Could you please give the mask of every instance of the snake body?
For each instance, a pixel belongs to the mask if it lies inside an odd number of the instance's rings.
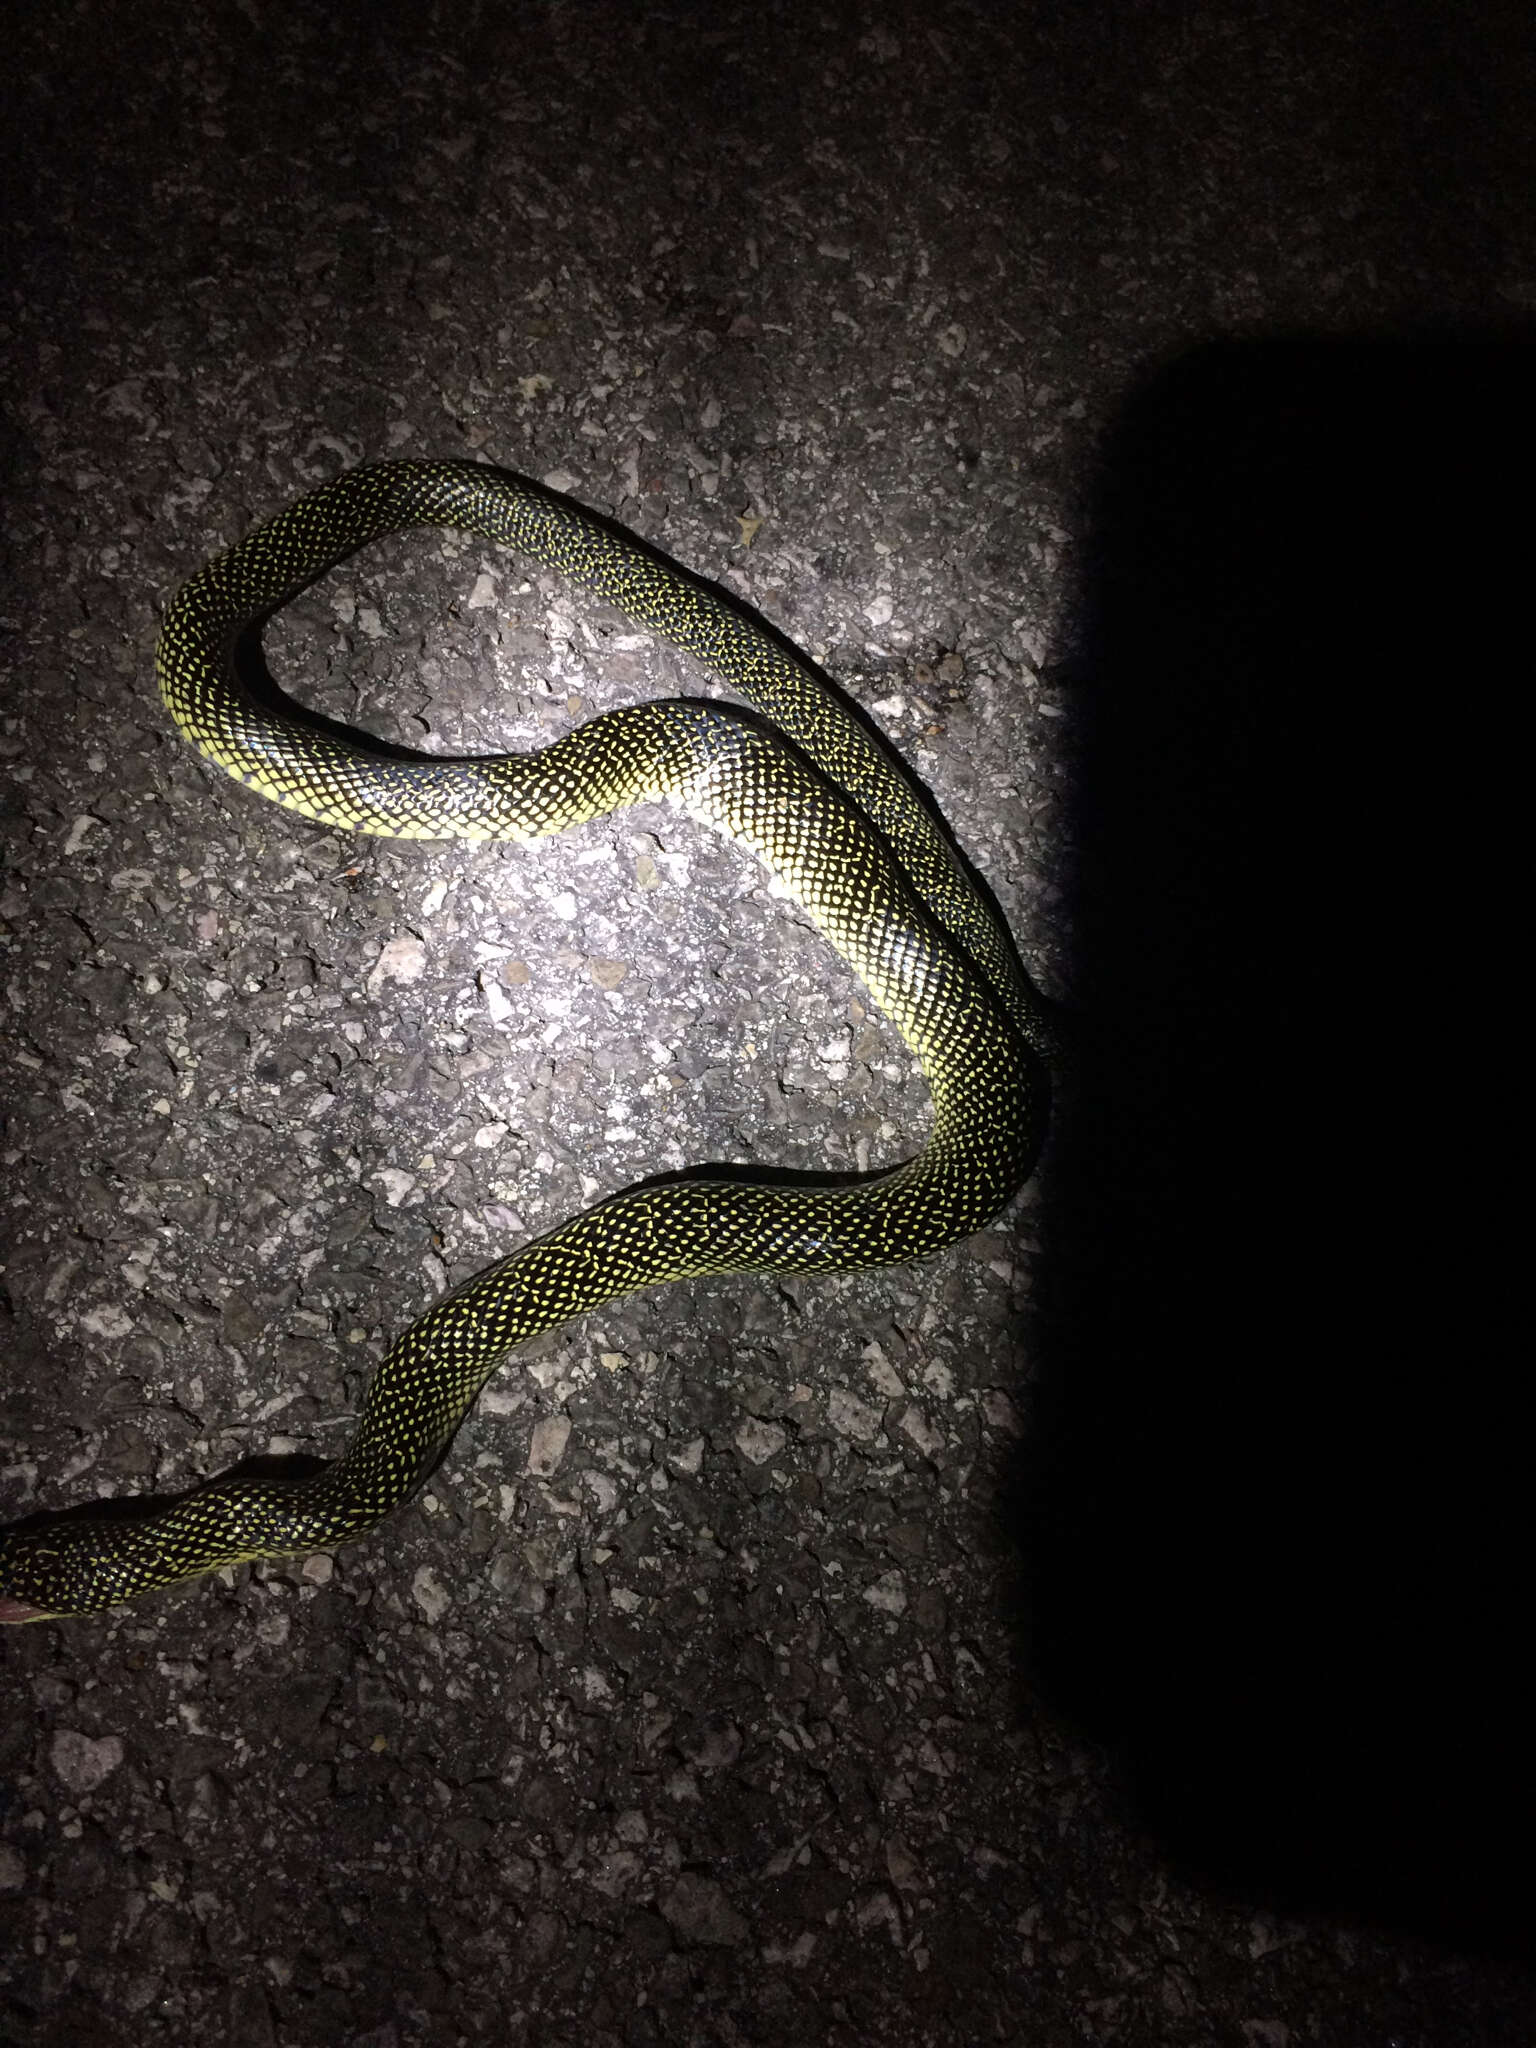
[[[0,1532],[0,1620],[83,1614],[240,1561],[298,1555],[359,1537],[411,1496],[434,1467],[487,1378],[517,1344],[582,1312],[672,1278],[739,1271],[830,1272],[895,1262],[934,1252],[982,1226],[1030,1175],[1044,1132],[1055,1031],[1050,1013],[1025,976],[1006,927],[893,755],[813,669],[745,608],[568,499],[511,474],[473,463],[402,461],[354,469],[298,500],[200,570],[169,603],[156,658],[162,697],[179,730],[207,760],[266,797],[332,827],[398,838],[526,841],[641,799],[666,799],[719,828],[763,860],[862,979],[916,1054],[933,1092],[933,1135],[917,1157],[886,1171],[800,1186],[698,1177],[627,1189],[515,1251],[436,1304],[397,1341],[372,1378],[354,1436],[342,1457],[301,1479],[226,1475],[130,1520],[96,1513],[43,1516]],[[606,714],[533,754],[456,760],[410,754],[251,691],[235,656],[240,638],[341,560],[382,535],[420,525],[457,527],[559,570],[660,637],[704,660],[756,713],[705,699],[645,703]]]

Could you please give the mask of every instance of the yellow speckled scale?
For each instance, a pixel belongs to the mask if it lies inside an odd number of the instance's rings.
[[[394,838],[528,840],[641,799],[666,799],[726,832],[770,866],[895,1022],[921,1062],[934,1096],[934,1134],[920,1155],[891,1171],[810,1187],[699,1179],[626,1190],[513,1253],[436,1305],[397,1341],[372,1380],[355,1437],[344,1456],[303,1481],[219,1479],[134,1521],[50,1516],[0,1532],[0,1621],[86,1613],[234,1562],[328,1547],[366,1532],[410,1496],[437,1462],[489,1374],[525,1339],[631,1291],[680,1277],[745,1270],[842,1271],[924,1256],[968,1234],[992,1216],[1031,1172],[1045,1126],[1054,1025],[1021,969],[1010,936],[887,747],[784,642],[742,608],[591,513],[529,481],[477,464],[399,462],[354,470],[299,500],[204,568],[170,602],[156,659],[162,696],[180,730],[206,758],[260,794],[325,824]],[[421,524],[463,529],[555,568],[711,667],[760,714],[700,699],[643,704],[610,713],[533,755],[457,760],[412,755],[249,696],[233,660],[237,639],[337,563],[381,535]]]

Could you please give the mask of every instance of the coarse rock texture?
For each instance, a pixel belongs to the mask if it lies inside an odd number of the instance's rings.
[[[257,1451],[334,1453],[374,1360],[425,1305],[508,1246],[647,1172],[709,1159],[836,1167],[901,1158],[927,1113],[911,1061],[847,974],[734,850],[659,809],[624,813],[530,850],[352,841],[281,812],[205,769],[167,725],[151,674],[159,607],[209,554],[341,466],[396,455],[473,455],[554,482],[740,594],[843,683],[913,763],[1008,914],[1043,988],[1073,996],[1074,587],[1097,447],[1137,381],[1208,337],[1503,314],[1536,301],[1531,252],[1499,239],[1499,53],[1407,13],[1279,4],[1094,8],[585,4],[313,8],[61,4],[10,25],[4,439],[5,1077],[3,1519],[97,1495],[175,1489]],[[987,1232],[922,1267],[808,1282],[745,1278],[661,1290],[568,1326],[507,1364],[420,1501],[352,1551],[228,1574],[106,1618],[8,1631],[0,1645],[0,2039],[21,2044],[712,2044],[1231,2043],[1233,2048],[1445,2048],[1530,2040],[1530,1980],[1507,1955],[1185,1869],[1142,1824],[1111,1759],[1032,1683],[1007,1518],[1048,1305],[1050,1168]],[[343,565],[268,628],[271,669],[316,707],[408,743],[461,752],[532,746],[609,705],[709,681],[556,579],[456,534],[398,537]]]

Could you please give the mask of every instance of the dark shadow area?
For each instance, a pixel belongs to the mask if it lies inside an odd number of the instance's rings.
[[[1074,682],[1087,709],[1081,826],[1086,1039],[1075,1128],[1063,1159],[1056,1346],[1044,1361],[1037,1430],[1014,1486],[1033,1686],[1121,1760],[1139,1819],[1177,1865],[1259,1904],[1344,1912],[1484,1950],[1531,1954],[1536,1917],[1530,1656],[1531,1440],[1524,1414],[1530,1338],[1523,1303],[1526,1152],[1516,1133],[1525,906],[1508,881],[1527,795],[1532,347],[1521,334],[1344,340],[1298,338],[1207,346],[1160,372],[1125,405],[1102,465]]]

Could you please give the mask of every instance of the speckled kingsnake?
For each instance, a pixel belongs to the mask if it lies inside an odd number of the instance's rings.
[[[1045,1123],[1052,1022],[1018,964],[1010,936],[885,746],[807,664],[743,608],[566,499],[502,471],[464,462],[401,461],[353,470],[300,499],[194,575],[168,606],[156,661],[163,698],[181,731],[208,759],[260,793],[325,824],[396,838],[530,839],[641,799],[664,797],[722,829],[766,862],[862,978],[917,1054],[934,1094],[934,1133],[919,1156],[884,1173],[807,1186],[691,1178],[622,1191],[481,1272],[431,1309],[396,1344],[374,1376],[345,1455],[302,1480],[226,1475],[133,1520],[48,1515],[0,1532],[0,1619],[85,1613],[240,1560],[301,1554],[361,1535],[408,1498],[430,1472],[489,1374],[519,1341],[635,1289],[678,1277],[743,1270],[842,1271],[931,1253],[981,1226],[1031,1172]],[[412,756],[256,698],[239,680],[238,637],[368,541],[417,524],[461,528],[563,572],[653,632],[706,662],[762,715],[703,700],[647,703],[603,715],[533,755],[457,760]]]

